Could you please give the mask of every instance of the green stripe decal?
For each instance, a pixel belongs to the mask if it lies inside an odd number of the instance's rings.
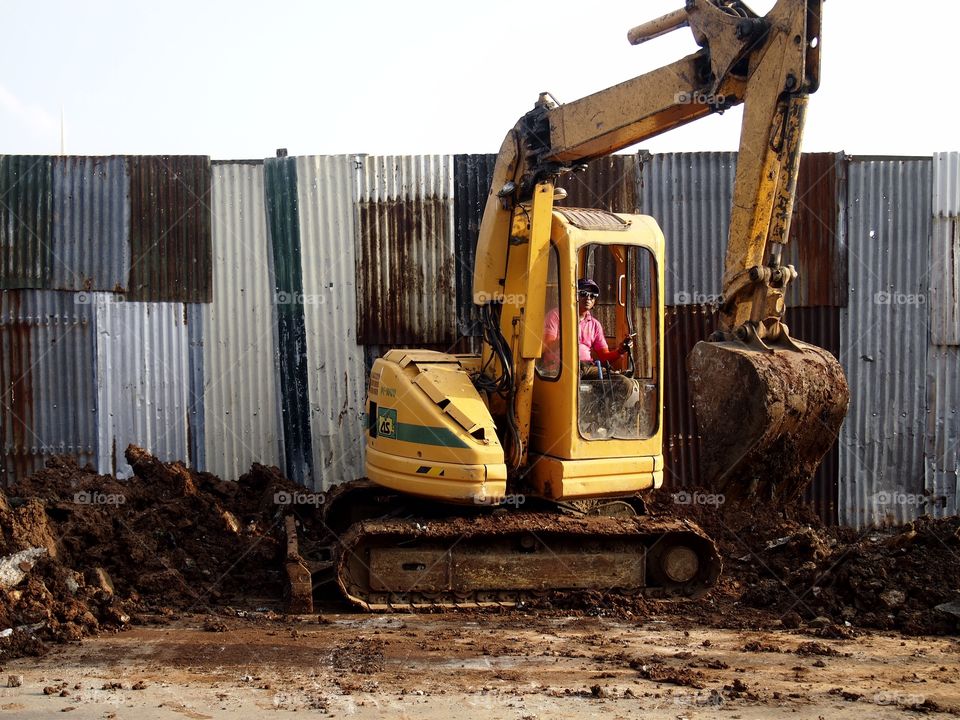
[[[431,427],[405,423],[397,423],[397,440],[421,444],[458,448],[467,448],[470,447],[453,432],[446,428],[440,427]]]

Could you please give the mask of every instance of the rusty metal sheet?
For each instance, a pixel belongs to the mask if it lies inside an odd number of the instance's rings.
[[[938,517],[954,515],[960,511],[957,500],[960,493],[960,348],[931,345],[928,349],[927,372],[927,387],[925,492],[928,502],[924,509]]]
[[[21,288],[48,289],[50,285],[52,261],[52,162],[49,156],[0,156],[0,288]]]
[[[4,485],[42,467],[53,455],[71,455],[82,465],[95,461],[97,416],[94,351],[94,306],[78,294],[36,290],[11,290],[0,293],[0,442],[3,448],[0,463],[0,480]]]
[[[130,234],[131,254],[128,299],[148,301],[212,302],[212,252],[210,203],[211,169],[209,158],[204,156],[137,156],[128,158],[130,185]]]
[[[130,269],[130,212],[129,181],[125,158],[119,156],[105,157],[58,156],[53,158],[52,180],[53,191],[52,264],[51,286],[61,290],[122,292],[126,290]]]
[[[929,314],[931,329],[931,342],[936,345],[953,346],[960,346],[960,216],[951,216],[943,217],[935,216],[932,221],[930,264],[930,293]]]
[[[932,209],[931,159],[927,158],[853,158],[848,166],[847,233],[851,275],[848,307],[841,310],[841,359],[851,390],[850,410],[840,434],[840,523],[857,527],[909,521],[922,512],[924,488],[924,434],[926,424],[929,250]]]
[[[456,265],[454,246],[453,156],[425,156],[371,156],[359,158],[357,179],[358,337],[361,344],[393,344],[452,343],[456,338]]]
[[[847,258],[845,237],[846,161],[843,153],[810,153],[802,155],[798,174],[796,195],[788,244],[783,255],[783,264],[793,264],[801,275],[788,289],[786,300],[788,307],[845,306],[847,301]]]

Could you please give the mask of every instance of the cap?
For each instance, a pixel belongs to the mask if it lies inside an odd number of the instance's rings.
[[[591,291],[598,294],[600,290],[598,284],[590,278],[579,279],[577,283],[577,289],[578,293],[586,291]]]

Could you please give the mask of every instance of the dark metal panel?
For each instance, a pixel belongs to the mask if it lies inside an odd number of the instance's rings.
[[[813,153],[802,155],[798,176],[796,195],[788,243],[783,256],[783,264],[794,264],[801,276],[788,288],[786,299],[788,307],[845,306],[847,299],[847,257],[845,237],[845,159],[842,153]]]
[[[126,159],[120,156],[94,157],[53,157],[53,248],[52,287],[63,290],[124,292],[127,287],[130,268],[130,213],[129,182]]]
[[[189,376],[187,420],[188,444],[191,466],[202,471],[207,471],[205,452],[206,443],[205,438],[204,368],[204,304],[192,303],[184,305],[184,317],[187,324],[188,353],[189,357]]]
[[[0,161],[0,288],[27,288],[44,289],[50,287],[52,259],[52,165],[51,158],[46,156],[1,156]]]
[[[296,300],[303,297],[300,229],[296,158],[268,158],[264,164],[264,174],[267,227],[271,249],[271,271],[274,292],[273,303],[277,321],[277,367],[280,380],[280,400],[284,439],[285,470],[289,478],[303,485],[312,486],[314,481],[310,421],[307,345],[304,305]]]
[[[454,253],[453,163],[449,156],[362,157],[358,183],[357,218],[358,298],[358,342],[362,344],[397,344],[450,343],[456,338],[456,263]]]
[[[211,170],[209,158],[204,156],[139,156],[128,158],[130,182],[130,233],[131,255],[128,299],[152,301],[212,302],[212,252],[210,204]]]
[[[558,185],[567,191],[568,197],[557,204],[561,207],[599,209],[622,213],[638,213],[637,184],[638,158],[632,155],[613,155],[591,161],[585,170],[564,175],[558,180]]]
[[[480,222],[489,190],[496,158],[496,154],[454,155],[454,203],[457,319],[458,333],[462,336],[478,337],[482,334],[478,315],[473,299],[473,276],[477,240]]]
[[[665,349],[664,435],[665,487],[680,487],[701,484],[700,441],[688,381],[686,358],[696,342],[707,339],[717,328],[718,319],[715,307],[706,305],[682,305],[667,308],[665,320]],[[794,335],[839,355],[839,309],[831,307],[819,308],[793,308],[787,311],[786,321]],[[804,497],[826,523],[837,523],[839,446],[835,443],[824,459]]]

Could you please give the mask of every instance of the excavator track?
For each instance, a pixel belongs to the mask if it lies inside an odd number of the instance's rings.
[[[720,574],[721,564],[715,545],[697,526],[686,521],[645,516],[625,518],[603,517],[573,517],[550,513],[505,511],[491,514],[424,519],[366,520],[353,524],[341,538],[334,562],[338,585],[350,601],[367,610],[514,606],[556,592],[595,591],[660,598],[696,597],[706,592]]]

